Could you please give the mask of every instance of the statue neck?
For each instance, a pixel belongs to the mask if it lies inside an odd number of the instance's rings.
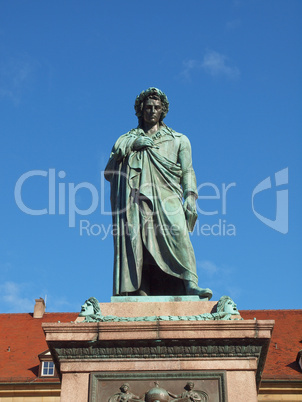
[[[160,125],[161,124],[157,123],[154,125],[149,124],[145,122],[143,126],[143,129],[146,135],[149,136],[153,135],[154,134],[158,131],[159,131]]]

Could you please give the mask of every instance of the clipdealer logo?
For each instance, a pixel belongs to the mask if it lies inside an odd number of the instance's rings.
[[[267,226],[283,234],[288,233],[288,189],[283,189],[279,190],[278,187],[288,184],[288,167],[275,173],[276,195],[276,211],[275,215],[276,219],[272,220],[262,215],[255,210],[254,203],[254,199],[256,195],[264,191],[271,190],[273,186],[272,185],[272,181],[270,177],[268,177],[262,181],[257,185],[253,191],[252,196],[252,209],[256,217],[263,223]]]
[[[68,215],[68,226],[72,228],[76,227],[76,216],[87,216],[93,214],[99,207],[100,215],[112,215],[112,212],[105,209],[105,198],[104,200],[105,179],[101,171],[100,188],[100,193],[94,184],[87,182],[82,182],[77,184],[61,182],[57,183],[58,179],[65,179],[66,175],[66,171],[60,170],[57,174],[55,169],[47,170],[32,170],[25,173],[20,176],[16,183],[14,193],[15,201],[19,209],[26,214],[36,216],[48,214],[49,215]],[[253,212],[258,219],[267,226],[283,234],[288,233],[288,189],[279,189],[279,187],[288,184],[288,167],[275,173],[276,193],[276,218],[272,220],[262,215],[256,211],[254,203],[255,197],[263,191],[272,190],[273,187],[271,178],[268,177],[259,183],[252,192],[252,208]],[[197,212],[203,216],[207,216],[220,215],[224,218],[227,213],[227,193],[232,187],[236,187],[236,182],[228,184],[222,183],[221,188],[212,183],[203,183],[198,186]],[[48,205],[41,209],[35,209],[24,203],[22,195],[23,187],[28,180],[33,180],[38,176],[44,177],[49,181],[45,183],[48,188]],[[198,220],[193,233],[200,235],[207,236],[211,235],[218,236],[236,236],[236,226],[224,219],[219,219],[217,223],[210,225],[204,222],[201,226]],[[114,233],[114,228],[105,228],[103,224],[91,224],[89,220],[80,220],[80,234],[85,234],[94,236],[102,234]],[[84,189],[89,192],[91,201],[88,208],[82,209],[78,206],[76,201],[79,192]],[[220,203],[220,209],[208,210],[201,209],[200,202],[205,200],[209,201],[211,200]],[[205,189],[213,195],[199,195]],[[174,212],[178,214],[178,210]]]

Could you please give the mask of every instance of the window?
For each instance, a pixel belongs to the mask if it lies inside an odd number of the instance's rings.
[[[51,377],[58,378],[58,375],[50,352],[49,349],[48,349],[38,355],[39,361],[40,361],[39,370],[39,377]]]
[[[42,364],[42,369],[41,376],[54,376],[54,363],[50,361],[43,361]]]

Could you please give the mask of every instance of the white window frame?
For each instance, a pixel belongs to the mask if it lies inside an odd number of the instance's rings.
[[[53,377],[55,374],[55,366],[53,362],[51,361],[42,361],[41,376],[46,377],[46,376],[49,377]],[[47,370],[47,374],[44,374],[44,368],[48,369]],[[49,370],[52,369],[53,373],[51,374],[49,374]],[[45,367],[45,365],[47,362],[48,367]],[[51,366],[53,367],[49,367],[49,364],[53,365]]]

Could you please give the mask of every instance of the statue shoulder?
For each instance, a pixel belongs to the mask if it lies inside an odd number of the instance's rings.
[[[180,142],[181,141],[187,142],[186,141],[190,142],[188,137],[184,134],[171,129],[172,132],[174,137],[179,138]]]
[[[172,135],[175,138],[180,141],[189,142],[189,140],[187,136],[182,133],[176,131],[170,127],[166,126],[164,129],[164,131],[168,134]]]
[[[177,140],[178,140],[181,147],[182,148],[189,148],[191,147],[191,143],[189,139],[186,135],[183,134],[178,132],[174,132],[174,135]]]
[[[183,137],[183,134],[176,131],[170,127],[169,127],[165,125],[162,128],[162,129],[165,133],[177,138],[181,137],[182,135]]]
[[[139,128],[134,128],[130,130],[129,131],[122,135],[122,137],[125,136],[138,136],[142,134],[143,132],[143,130]]]

